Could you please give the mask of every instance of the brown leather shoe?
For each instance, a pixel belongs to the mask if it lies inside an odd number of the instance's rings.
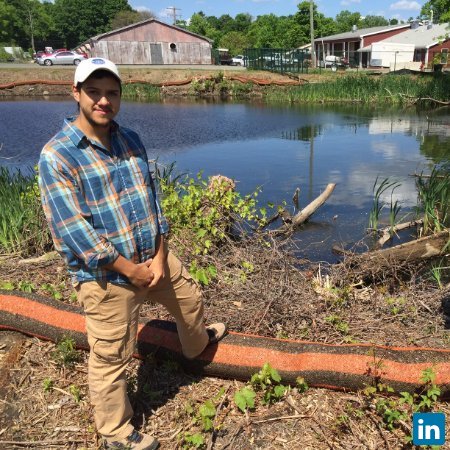
[[[228,332],[226,324],[222,323],[215,323],[206,327],[206,330],[208,334],[209,340],[209,345],[218,343],[223,337],[225,337],[228,333]]]

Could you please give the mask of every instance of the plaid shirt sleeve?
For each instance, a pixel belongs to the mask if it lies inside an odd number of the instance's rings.
[[[71,253],[81,260],[88,268],[95,269],[115,261],[119,254],[112,244],[106,239],[98,234],[90,224],[91,213],[69,168],[61,161],[57,159],[54,153],[46,153],[41,155],[39,163],[39,181],[44,212],[48,220],[57,250],[65,254]]]

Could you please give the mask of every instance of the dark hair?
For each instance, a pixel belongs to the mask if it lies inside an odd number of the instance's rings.
[[[120,79],[117,77],[111,72],[107,70],[103,69],[99,69],[99,70],[94,71],[85,81],[88,79],[97,79],[108,78],[112,78],[118,81],[120,88],[120,94],[122,94],[122,87]],[[84,82],[83,83],[79,82],[76,86],[77,90],[80,91]]]

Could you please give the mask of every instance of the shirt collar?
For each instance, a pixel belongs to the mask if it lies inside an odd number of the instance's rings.
[[[83,131],[74,124],[75,119],[76,121],[77,116],[70,116],[65,119],[63,129],[64,134],[72,141],[75,146],[79,147],[81,142],[84,140],[88,140],[87,136],[83,132]],[[112,136],[117,133],[120,127],[116,121],[112,121],[111,128],[111,134]]]

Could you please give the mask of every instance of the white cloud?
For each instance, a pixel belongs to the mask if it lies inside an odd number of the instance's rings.
[[[393,10],[419,10],[421,9],[421,5],[416,1],[401,0],[397,2],[390,5],[390,9]]]
[[[140,12],[151,12],[151,11],[148,7],[142,6],[138,6],[134,8],[136,10]]]
[[[339,3],[343,6],[348,6],[352,4],[357,4],[361,3],[361,0],[343,0]]]
[[[169,10],[168,12],[167,8],[163,8],[165,9],[160,10],[158,14],[158,17],[163,18],[168,18],[169,16]]]

